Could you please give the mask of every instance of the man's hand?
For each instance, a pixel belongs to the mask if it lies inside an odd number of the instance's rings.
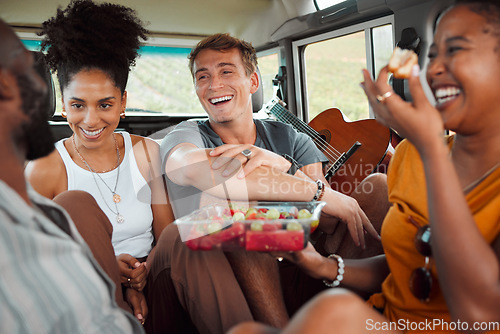
[[[223,176],[228,176],[234,174],[242,165],[244,169],[238,174],[238,178],[243,178],[260,166],[267,166],[285,172],[290,168],[291,163],[281,156],[271,151],[251,145],[245,144],[238,145],[232,144],[225,144],[214,149],[210,152],[210,156],[215,157],[212,164],[213,169],[225,168],[222,173]],[[246,150],[250,150],[251,154],[248,158],[240,152]]]
[[[365,248],[365,231],[372,235],[375,239],[380,240],[380,237],[364,212],[360,207],[357,201],[353,198],[328,188],[325,192],[323,199],[327,203],[323,210],[326,213],[341,220],[348,225],[348,228],[352,238],[356,245]],[[336,224],[331,224],[333,220],[327,219],[321,220],[318,228],[325,233],[329,234],[333,233],[334,228]]]
[[[143,324],[148,314],[148,309],[145,297],[143,293],[131,288],[127,288],[125,291],[125,298],[127,302],[131,308],[133,312],[135,317]]]
[[[146,285],[147,271],[146,267],[146,263],[140,263],[137,259],[132,256],[128,254],[121,254],[116,257],[120,271],[120,278],[121,282],[124,286],[132,288],[138,291],[142,291]]]

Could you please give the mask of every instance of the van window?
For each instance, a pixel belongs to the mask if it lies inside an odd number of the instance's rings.
[[[394,45],[393,33],[392,29],[392,25],[382,25],[384,26],[374,27],[372,30],[373,58],[374,56],[374,74],[378,75],[380,71],[388,62],[390,58],[393,51]]]
[[[136,61],[136,65],[131,68],[127,85],[127,105],[126,114],[133,116],[184,115],[206,115],[198,102],[189,68],[187,57],[191,49],[190,47],[143,46],[139,51],[140,55]],[[56,90],[56,115],[60,114],[62,108],[61,95],[56,74],[52,74]],[[24,45],[30,50],[40,50],[40,40],[23,39]]]
[[[359,86],[361,79],[361,69],[366,67],[365,33],[363,31],[316,43],[307,46],[304,53],[309,107],[309,120],[313,118],[324,110],[335,107],[341,110],[349,119],[354,120],[369,117],[368,106],[362,90]]]
[[[194,88],[192,77],[188,67],[188,61],[187,57],[191,48],[160,47],[154,46],[143,46],[140,51],[140,56],[136,62],[136,66],[131,69],[127,86],[128,95],[127,98],[127,114],[131,115],[138,114],[150,114],[155,115],[162,114],[175,115],[184,114],[196,114],[203,115],[205,114],[198,101]]]
[[[279,60],[278,51],[266,51],[266,53],[258,55],[258,65],[261,76],[263,92],[263,103],[265,104],[269,102],[275,95],[273,83],[273,80],[278,72],[279,66]]]
[[[314,0],[316,6],[318,10],[321,10],[332,6],[346,1],[344,0]]]
[[[366,68],[373,74],[378,72],[380,68],[386,65],[392,51],[394,43],[393,34],[393,26],[390,18],[384,18],[364,24],[352,27],[348,29],[342,29],[313,38],[295,42],[297,49],[296,54],[302,54],[302,72],[305,88],[300,89],[303,93],[302,100],[298,104],[299,110],[304,109],[308,121],[327,109],[334,108],[340,109],[348,120],[354,121],[356,120],[370,118],[370,108],[365,95],[359,84],[362,80],[361,69]]]

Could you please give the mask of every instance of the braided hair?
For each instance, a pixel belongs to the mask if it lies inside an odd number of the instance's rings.
[[[134,66],[142,40],[146,40],[149,32],[145,28],[133,9],[115,4],[106,3],[96,4],[91,0],[72,0],[66,9],[57,8],[57,15],[42,23],[42,30],[39,35],[44,36],[41,45],[41,50],[46,52],[46,61],[52,72],[56,72],[62,92],[74,75],[85,69],[98,69],[108,74],[123,95],[127,83],[130,67]]]

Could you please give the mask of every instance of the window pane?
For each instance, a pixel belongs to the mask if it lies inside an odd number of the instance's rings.
[[[188,66],[188,60],[189,48],[143,46],[140,50],[140,56],[136,61],[136,66],[131,68],[127,85],[127,115],[149,115],[174,114],[188,114],[205,115],[196,95],[191,75]],[[62,107],[58,78],[53,74],[56,91],[56,114],[60,114]],[[23,43],[30,50],[40,50],[40,41],[24,39]]]
[[[345,1],[346,0],[316,0],[316,4],[317,4],[320,10],[323,9],[327,8],[336,4],[338,4]]]
[[[392,29],[392,25],[386,25],[372,28],[373,43],[374,65],[374,74],[377,75],[382,67],[384,67],[388,62],[392,53],[394,46],[393,34]]]
[[[139,112],[144,111],[153,114],[204,114],[195,92],[192,78],[188,66],[188,61],[187,56],[191,49],[162,47],[143,47],[141,50],[141,56],[137,59],[136,66],[132,68],[127,86],[128,95],[127,98],[127,114],[133,115],[135,111]]]
[[[279,68],[278,53],[274,53],[258,57],[258,64],[261,75],[263,91],[263,103],[265,104],[270,101],[274,94],[273,80],[278,72]]]
[[[362,80],[361,70],[366,67],[365,32],[361,31],[352,34],[308,45],[305,50],[305,64],[307,85],[309,121],[324,110],[332,108],[339,108],[351,121],[369,118],[369,107],[365,94],[359,85]]]

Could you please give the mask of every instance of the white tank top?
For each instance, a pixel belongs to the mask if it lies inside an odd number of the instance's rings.
[[[113,227],[112,242],[116,255],[126,253],[138,258],[147,256],[151,250],[153,241],[152,226],[153,217],[151,206],[151,190],[139,169],[133,152],[130,134],[126,132],[115,132],[123,136],[125,147],[125,156],[119,167],[119,178],[116,191],[121,197],[121,201],[115,205],[110,189],[114,190],[118,172],[118,168],[112,171],[95,175],[87,169],[83,169],[72,160],[63,143],[66,139],[59,140],[55,145],[65,165],[67,174],[68,190],[82,190],[90,193],[107,216]],[[123,223],[117,223],[117,207],[119,213],[124,219]],[[106,182],[107,186],[102,182]]]

